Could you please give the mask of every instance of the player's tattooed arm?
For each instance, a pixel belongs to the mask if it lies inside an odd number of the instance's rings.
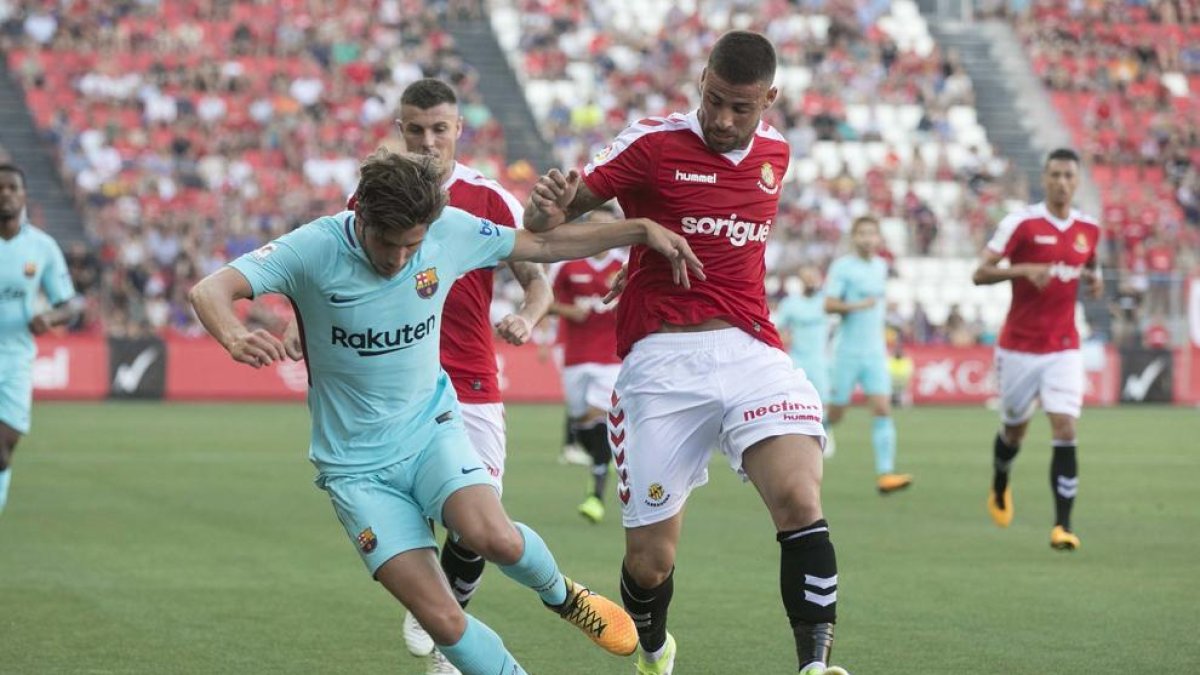
[[[229,353],[234,360],[257,368],[285,358],[286,354],[282,342],[263,328],[251,331],[243,324],[234,311],[234,301],[253,297],[253,290],[249,282],[242,273],[231,267],[225,267],[199,281],[188,293],[188,299],[204,327]]]
[[[523,216],[523,226],[531,232],[543,232],[573,220],[608,201],[593,194],[583,181],[578,171],[572,170],[565,175],[557,169],[553,169],[548,173],[540,177],[531,194]]]
[[[666,258],[672,267],[674,283],[690,288],[690,274],[704,281],[703,265],[683,237],[647,219],[638,218],[607,223],[586,223],[541,233],[530,232],[526,229],[517,231],[513,248],[507,259],[520,261],[553,262],[587,257],[609,249],[634,245],[643,245]]]
[[[548,312],[553,300],[553,295],[545,273],[541,265],[537,263],[514,261],[510,261],[508,265],[524,291],[524,298],[518,311],[504,317],[496,325],[497,332],[501,338],[514,345],[523,345],[532,338],[533,328]]]
[[[1001,267],[1000,263],[1005,256],[1001,254],[986,248],[982,255],[980,263],[973,275],[972,280],[975,285],[988,285],[1025,277],[1040,290],[1048,284],[1050,279],[1049,265],[1031,263],[1015,264],[1008,267]]]

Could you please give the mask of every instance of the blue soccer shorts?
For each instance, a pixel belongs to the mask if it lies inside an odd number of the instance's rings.
[[[420,451],[394,464],[372,472],[345,474],[323,473],[316,480],[316,484],[328,493],[337,516],[364,563],[373,575],[384,562],[403,552],[421,548],[437,548],[428,520],[443,522],[442,511],[446,500],[455,492],[468,486],[485,485],[498,489],[497,483],[473,448],[459,413],[455,411],[455,418],[439,424],[431,441]]]

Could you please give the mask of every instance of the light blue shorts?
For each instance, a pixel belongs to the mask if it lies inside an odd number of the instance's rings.
[[[892,392],[891,376],[888,370],[886,354],[879,355],[847,356],[837,355],[834,359],[832,374],[833,387],[829,401],[831,405],[844,406],[850,402],[856,384],[861,386],[864,394],[870,396],[882,395],[889,396]]]
[[[32,403],[32,371],[29,367],[0,369],[0,422],[4,423],[23,435],[28,434],[30,427],[30,418]]]
[[[447,499],[457,490],[474,485],[490,485],[498,490],[498,485],[472,447],[461,418],[457,417],[440,425],[429,444],[421,451],[392,465],[376,471],[356,474],[321,474],[314,482],[328,493],[338,518],[372,575],[387,560],[405,551],[438,546],[427,520],[442,522],[442,509]]]

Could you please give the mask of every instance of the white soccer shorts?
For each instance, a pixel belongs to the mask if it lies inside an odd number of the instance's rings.
[[[505,411],[503,403],[469,404],[464,403],[460,405],[468,436],[472,445],[498,486],[502,486],[506,455],[506,430]]]
[[[1080,417],[1085,387],[1084,361],[1080,350],[1069,350],[1046,353],[1027,353],[997,348],[995,352],[995,366],[1000,393],[1002,422],[1006,425],[1020,425],[1032,418],[1038,400],[1047,413],[1063,414],[1076,418]]]
[[[612,392],[620,369],[620,364],[584,363],[565,367],[562,373],[562,379],[567,413],[570,418],[575,419],[585,415],[589,407],[604,410],[608,409]]]
[[[707,465],[715,447],[725,455],[732,469],[745,479],[742,469],[742,454],[755,443],[775,436],[799,434],[815,437],[823,445],[822,404],[814,387],[783,351],[766,345],[737,328],[689,333],[655,333],[638,341],[622,365],[612,397],[608,420],[609,436],[618,472],[618,489],[624,527],[644,526],[665,520],[680,512],[691,490],[707,482]]]

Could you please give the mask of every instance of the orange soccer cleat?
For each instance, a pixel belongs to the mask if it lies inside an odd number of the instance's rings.
[[[560,606],[552,607],[563,619],[579,628],[589,639],[602,648],[615,655],[626,656],[633,654],[638,647],[638,635],[632,619],[621,606],[604,597],[594,593],[582,585],[565,578],[568,591],[566,601]]]

